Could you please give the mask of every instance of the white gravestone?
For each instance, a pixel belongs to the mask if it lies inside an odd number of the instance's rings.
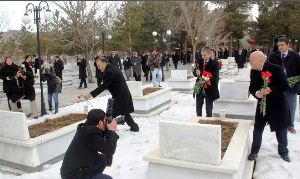
[[[187,80],[187,70],[171,70],[171,79],[174,80]]]
[[[140,81],[127,81],[127,83],[129,90],[130,91],[132,96],[143,96],[142,90],[143,92],[142,82]]]
[[[5,111],[0,110],[1,117],[0,118],[0,137],[2,137],[19,140],[25,141],[30,139],[28,128],[28,126],[26,122],[26,117],[24,113],[17,112]]]
[[[215,125],[195,123],[176,122],[170,121],[161,121],[159,126],[160,148],[160,157],[169,158],[187,161],[197,162],[201,163],[214,164],[218,165],[221,161],[221,125]]]
[[[236,77],[235,81],[244,82],[250,82],[250,73],[251,69],[250,65],[246,65],[249,67],[241,69],[240,68],[238,76]]]

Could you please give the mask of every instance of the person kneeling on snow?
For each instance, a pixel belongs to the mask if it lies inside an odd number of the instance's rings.
[[[67,150],[60,170],[62,179],[112,179],[111,177],[102,173],[107,166],[111,166],[112,162],[112,156],[115,152],[117,144],[117,141],[119,137],[115,131],[118,126],[114,118],[111,123],[107,123],[104,111],[100,109],[93,109],[88,113],[86,122],[78,125],[76,133],[70,145]]]

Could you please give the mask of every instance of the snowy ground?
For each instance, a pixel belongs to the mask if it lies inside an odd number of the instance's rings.
[[[192,95],[188,95],[181,93],[173,92],[172,100],[177,102],[167,110],[156,116],[148,118],[134,118],[141,128],[139,133],[128,132],[129,127],[125,125],[123,126],[118,126],[118,133],[120,137],[114,159],[112,167],[106,169],[104,173],[111,175],[115,179],[144,179],[148,163],[142,160],[144,154],[150,150],[154,145],[158,145],[158,122],[161,120],[166,120],[183,121],[188,120],[191,116],[195,114],[195,102],[192,97]],[[263,143],[257,162],[256,169],[254,175],[254,179],[300,179],[300,131],[295,135],[288,135],[289,142],[290,156],[293,162],[289,163],[285,162],[277,155],[277,144],[275,134],[270,132],[269,128],[266,128],[263,138]],[[53,165],[48,165],[40,172],[15,176],[8,174],[0,174],[0,179],[60,179],[59,171],[62,162],[59,162]],[[77,103],[73,105],[62,108],[60,115],[71,112],[83,112],[83,106],[87,105],[90,107],[105,109],[107,100],[109,96],[94,99],[87,102]],[[296,129],[300,130],[300,123],[296,122]],[[34,121],[27,121],[30,123]]]

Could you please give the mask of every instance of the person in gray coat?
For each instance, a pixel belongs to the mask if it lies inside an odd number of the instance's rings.
[[[141,73],[142,63],[141,65],[142,60],[140,56],[138,56],[138,52],[137,51],[133,51],[133,55],[131,59],[131,64],[132,62],[134,76],[136,81],[141,81]]]

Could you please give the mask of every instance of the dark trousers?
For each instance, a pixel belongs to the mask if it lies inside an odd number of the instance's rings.
[[[285,155],[289,153],[287,146],[288,146],[287,133],[287,128],[282,129],[278,130],[275,131],[278,144],[278,151],[279,155]],[[253,140],[251,149],[251,153],[254,154],[258,154],[259,151],[261,146],[262,140],[262,136],[266,122],[263,122],[261,121],[262,126],[260,127],[254,127],[253,134]]]
[[[136,73],[134,73],[134,77],[136,81],[141,81],[141,75]]]
[[[150,69],[148,68],[146,68],[144,72],[144,77],[146,77],[146,81],[149,81],[149,73]]]
[[[80,84],[79,87],[82,87],[82,84],[84,84],[84,87],[87,87],[86,78],[81,78]]]
[[[202,116],[202,108],[204,103],[204,99],[205,99],[206,109],[206,117],[212,117],[213,102],[212,100],[208,100],[204,93],[200,92],[197,96],[196,94],[196,110],[197,116]]]
[[[138,124],[137,126],[137,122],[136,124],[135,122],[130,114],[125,114],[125,122],[126,122],[128,126],[130,126],[131,129],[139,129]]]
[[[173,61],[175,68],[176,69],[177,69],[178,63],[179,62],[175,63]]]
[[[162,74],[162,81],[165,81],[164,76],[164,66],[161,66]]]
[[[15,93],[6,92],[7,99],[9,110],[11,110],[11,107],[9,101],[13,95]],[[19,100],[17,103],[17,106],[19,109],[22,108],[21,103]]]
[[[99,174],[98,174],[91,179],[114,179],[108,175],[106,175],[101,173]]]

